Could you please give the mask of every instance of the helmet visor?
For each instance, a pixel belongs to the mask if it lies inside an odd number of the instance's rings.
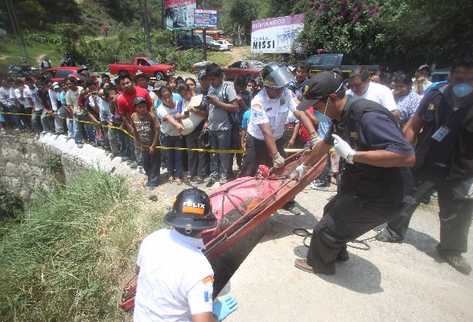
[[[287,67],[283,66],[279,66],[279,68],[274,69],[263,81],[263,85],[269,87],[277,88],[281,88],[287,86],[290,82],[294,81],[294,77]]]

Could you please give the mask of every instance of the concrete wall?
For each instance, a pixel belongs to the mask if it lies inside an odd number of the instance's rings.
[[[73,159],[64,154],[59,150],[45,144],[38,142],[31,133],[9,132],[9,133],[0,135],[0,183],[5,185],[8,190],[18,194],[25,200],[29,200],[34,189],[41,188],[49,190],[56,183],[64,184],[79,171],[83,167]]]

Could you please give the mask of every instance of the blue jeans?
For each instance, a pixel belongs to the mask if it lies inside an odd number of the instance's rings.
[[[210,157],[210,168],[211,172],[210,176],[214,179],[224,178],[227,179],[231,177],[230,173],[231,165],[231,155],[227,153],[212,153]],[[209,131],[209,140],[211,149],[230,149],[232,145],[232,130],[225,130],[223,131]]]
[[[172,150],[166,150],[167,168],[169,176],[172,177],[182,178],[183,176],[182,153],[182,151]],[[183,138],[180,136],[168,136],[161,133],[161,142],[163,146],[168,147],[183,147]]]

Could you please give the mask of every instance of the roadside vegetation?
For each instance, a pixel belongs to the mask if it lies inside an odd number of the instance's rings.
[[[0,315],[4,321],[118,321],[124,319],[124,315],[117,307],[123,284],[133,274],[135,253],[141,238],[161,225],[161,211],[149,209],[143,211],[143,200],[140,193],[136,194],[130,191],[124,179],[110,176],[104,173],[90,170],[86,171],[67,187],[58,187],[51,193],[37,192],[31,205],[14,225],[10,220],[5,226],[0,222],[3,229],[0,251]]]

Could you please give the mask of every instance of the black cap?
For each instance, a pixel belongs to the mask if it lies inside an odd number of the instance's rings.
[[[142,103],[146,103],[146,99],[144,97],[138,96],[137,98],[136,96],[133,102],[134,106],[138,105]]]
[[[326,71],[317,74],[309,79],[303,83],[303,99],[299,105],[298,104],[297,110],[305,111],[309,107],[314,105],[318,101],[327,97],[331,94],[340,91],[343,87],[344,81],[341,75],[335,72],[330,71]]]

